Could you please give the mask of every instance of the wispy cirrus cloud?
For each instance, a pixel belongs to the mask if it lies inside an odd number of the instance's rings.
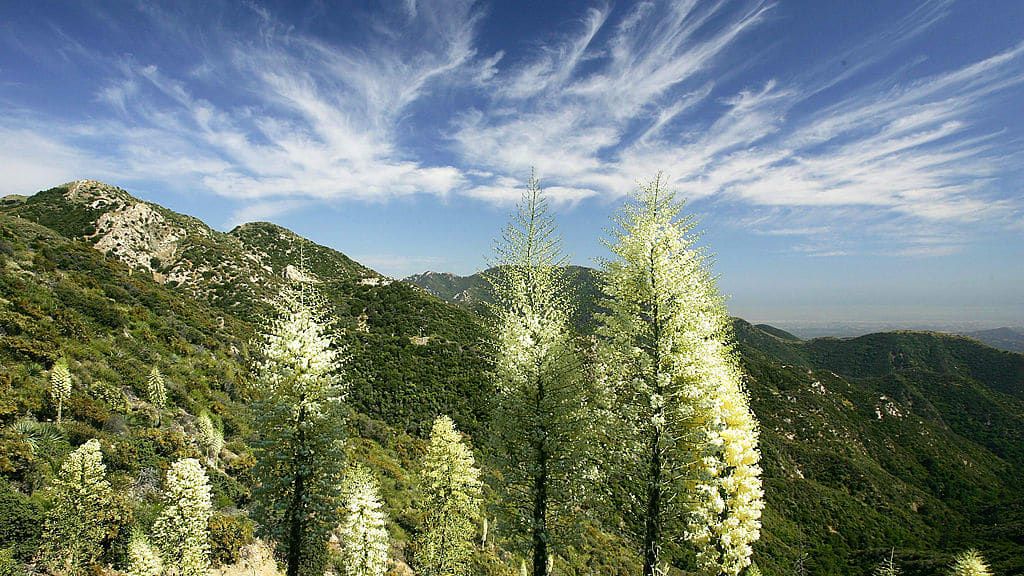
[[[994,100],[1024,83],[1024,43],[974,63],[907,82],[892,74],[822,103],[818,95],[847,81],[942,19],[952,3],[928,2],[834,57],[858,59],[839,74],[826,74],[826,63],[795,78],[772,80],[728,94],[716,85],[722,58],[741,36],[769,20],[774,4],[754,2],[739,6],[723,2],[642,3],[597,41],[599,27],[609,27],[607,13],[593,9],[559,48],[544,51],[533,61],[491,79],[498,89],[489,107],[460,116],[453,137],[465,161],[495,171],[497,183],[534,165],[550,184],[572,183],[574,196],[617,196],[631,191],[635,180],[666,170],[674,187],[686,197],[763,208],[786,207],[820,223],[856,208],[872,222],[904,221],[901,254],[941,254],[958,246],[918,248],[913,229],[934,231],[980,220],[1005,220],[1022,209],[1018,196],[992,186],[1011,157],[1020,157],[1020,144],[1008,147],[1001,133],[976,126]],[[589,62],[588,72],[574,73],[581,62]]]
[[[966,64],[909,75],[918,60],[863,80],[878,64],[949,16],[953,0],[933,0],[869,31],[858,42],[835,49],[801,72],[744,83],[743,75],[772,54],[743,55],[744,40],[779,23],[779,3],[766,0],[656,0],[617,7],[599,3],[578,13],[576,20],[525,51],[492,44],[480,36],[488,7],[466,0],[411,1],[352,16],[357,25],[340,35],[315,34],[262,6],[171,9],[148,3],[137,5],[139,17],[180,54],[174,66],[149,56],[104,52],[56,27],[63,49],[50,53],[16,38],[7,43],[51,66],[73,61],[95,72],[99,82],[84,89],[98,111],[67,118],[5,105],[0,133],[23,144],[0,150],[0,166],[20,175],[4,185],[21,192],[34,181],[85,175],[121,181],[163,179],[235,200],[239,206],[230,223],[338,200],[380,201],[416,194],[471,198],[498,205],[516,200],[531,168],[535,168],[555,201],[567,205],[619,197],[631,191],[636,181],[664,170],[681,195],[759,214],[757,231],[778,237],[813,238],[817,246],[840,246],[854,224],[896,245],[892,253],[940,254],[964,244],[957,231],[967,222],[1020,225],[1020,194],[1005,190],[1006,165],[1021,158],[1021,141],[981,122],[991,103],[1024,85],[1024,42]],[[834,254],[873,249],[863,243],[820,252]],[[117,19],[97,8],[97,17],[116,33]],[[217,19],[231,18],[236,26],[218,26]]]
[[[440,0],[422,5],[410,4],[395,13],[366,15],[373,31],[362,45],[337,45],[300,33],[257,4],[250,5],[249,26],[241,30],[201,29],[194,37],[184,34],[183,16],[149,5],[139,6],[155,28],[176,35],[178,41],[206,44],[187,75],[136,60],[135,56],[90,54],[88,59],[101,61],[109,77],[95,92],[95,99],[116,112],[109,116],[62,123],[59,130],[52,130],[61,120],[30,115],[8,118],[7,130],[21,129],[41,136],[40,152],[68,148],[93,157],[91,173],[114,178],[156,178],[173,175],[219,195],[254,203],[255,207],[243,208],[238,214],[268,214],[271,207],[293,205],[282,198],[382,200],[392,197],[420,193],[445,195],[465,184],[462,172],[454,166],[425,163],[399,145],[397,132],[409,105],[422,97],[435,84],[473,82],[492,61],[478,63],[471,38],[481,13],[465,0]]]

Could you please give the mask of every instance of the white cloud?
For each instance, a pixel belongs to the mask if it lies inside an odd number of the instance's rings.
[[[336,42],[302,33],[259,4],[249,4],[235,32],[200,25],[199,33],[156,5],[139,5],[156,27],[178,44],[204,46],[180,71],[124,56],[97,55],[69,36],[60,58],[87,61],[109,74],[92,94],[111,114],[68,121],[10,110],[0,122],[0,135],[21,145],[0,150],[0,168],[7,168],[6,190],[22,192],[83,175],[122,181],[165,179],[237,200],[242,205],[230,219],[265,218],[312,203],[342,200],[379,201],[416,194],[454,195],[502,205],[518,200],[528,171],[534,167],[555,203],[568,207],[596,198],[615,198],[631,192],[637,181],[665,170],[672,186],[689,199],[713,198],[722,205],[765,216],[756,229],[764,234],[800,238],[821,234],[819,253],[853,253],[858,247],[835,248],[854,222],[913,253],[922,237],[957,231],[963,224],[982,220],[1020,226],[1021,201],[995,188],[1010,157],[1019,162],[1021,144],[978,124],[991,102],[1024,84],[1024,43],[981,60],[913,80],[914,63],[867,86],[862,81],[868,72],[949,14],[951,0],[929,1],[830,54],[798,75],[727,90],[750,59],[736,50],[742,39],[771,23],[777,6],[769,1],[656,0],[615,8],[602,4],[583,10],[568,32],[522,54],[483,53],[478,32],[485,10],[468,0],[405,1],[362,16],[360,37]],[[937,248],[929,244],[917,252],[940,253],[964,243],[959,239]],[[471,109],[451,105],[451,93],[475,104]]]

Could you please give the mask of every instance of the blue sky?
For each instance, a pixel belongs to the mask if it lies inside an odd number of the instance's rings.
[[[757,321],[1024,324],[1024,3],[1014,0],[982,2],[817,1],[541,2],[396,1],[377,4],[213,2],[0,2],[0,193],[28,193],[81,177],[104,180],[225,230],[247,220],[272,220],[396,277],[428,269],[469,273],[481,267],[532,166],[555,203],[567,250],[585,265],[605,253],[600,241],[609,216],[641,180],[663,171],[698,216],[733,313]]]

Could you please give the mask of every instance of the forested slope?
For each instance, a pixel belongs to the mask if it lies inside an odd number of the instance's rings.
[[[352,380],[349,453],[374,468],[382,482],[399,560],[422,517],[415,490],[424,435],[435,415],[448,412],[473,440],[485,464],[489,403],[493,394],[487,359],[490,343],[479,295],[472,298],[473,309],[452,305],[408,283],[392,281],[342,255],[268,223],[248,224],[226,234],[100,183],[83,181],[5,203],[0,213],[0,505],[11,521],[0,523],[0,548],[14,546],[21,559],[31,559],[52,473],[72,447],[98,436],[123,506],[120,527],[154,520],[160,475],[172,459],[197,454],[196,416],[208,411],[228,441],[211,469],[223,560],[230,560],[232,545],[247,541],[251,418],[247,402],[250,344],[268,312],[267,301],[289,276],[306,274],[330,300],[349,359],[347,377]],[[812,574],[866,574],[892,548],[907,574],[938,574],[955,552],[974,545],[984,551],[999,574],[1024,573],[1024,355],[997,351],[968,339],[928,333],[882,333],[849,340],[800,340],[781,331],[736,320],[735,331],[755,412],[761,421],[767,509],[755,557],[766,574],[791,574],[800,566]],[[636,555],[607,529],[590,524],[558,569],[568,574],[635,572]],[[59,429],[45,423],[56,415],[48,388],[48,372],[58,357],[66,357],[75,383]],[[165,374],[170,396],[164,425],[154,426],[154,407],[146,400],[145,379],[155,365]],[[577,324],[587,331],[597,289],[591,269],[574,270],[583,290]],[[477,559],[489,574],[517,568],[500,546]],[[123,554],[124,532],[112,531],[109,554]],[[435,286],[438,295],[459,299]]]

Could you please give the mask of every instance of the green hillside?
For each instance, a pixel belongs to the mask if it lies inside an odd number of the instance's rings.
[[[83,180],[1,205],[0,215],[0,515],[0,549],[12,546],[27,561],[38,542],[40,516],[49,504],[46,487],[64,455],[90,437],[100,437],[114,485],[123,496],[120,527],[153,522],[160,472],[175,458],[197,455],[196,416],[206,409],[228,439],[212,474],[218,517],[243,526],[249,493],[251,418],[247,400],[249,345],[284,277],[305,274],[326,295],[338,319],[339,338],[349,353],[351,456],[368,463],[381,478],[396,544],[392,555],[401,560],[422,516],[414,489],[425,432],[436,414],[450,413],[481,449],[485,444],[491,388],[487,358],[489,335],[477,313],[486,299],[483,283],[434,273],[424,288],[386,278],[341,254],[268,223],[247,224],[222,234],[196,220],[135,199],[121,189]],[[857,338],[802,341],[781,330],[736,320],[734,327],[754,408],[761,422],[767,508],[755,557],[766,575],[793,574],[799,564],[810,574],[867,574],[892,547],[906,575],[940,574],[954,553],[973,545],[984,551],[998,575],[1024,572],[1024,355],[998,351],[966,338],[919,332],[882,333]],[[556,563],[560,574],[633,574],[637,558],[625,542],[595,524],[585,526],[570,555]],[[48,371],[58,357],[67,357],[75,384],[60,429],[45,423],[56,415],[47,390]],[[154,425],[155,410],[145,399],[144,381],[153,365],[167,376],[170,406],[160,427]],[[588,330],[598,286],[591,269],[572,269],[581,297],[576,324]],[[499,547],[478,557],[481,574],[514,574],[519,566]],[[124,531],[113,531],[108,554],[123,554]]]
[[[925,332],[878,333],[852,339],[825,338],[803,341],[786,331],[737,319],[733,328],[746,371],[753,409],[762,423],[767,508],[760,552],[762,566],[793,566],[806,553],[805,565],[811,574],[859,574],[893,548],[909,573],[933,574],[942,571],[951,551],[969,544],[987,550],[1001,573],[1024,573],[1024,401],[1024,355],[1000,351],[965,337]],[[599,294],[595,273],[573,273],[585,295]],[[592,326],[593,302],[582,301],[579,326]],[[449,285],[473,285],[480,278],[444,275]],[[486,299],[486,292],[479,292],[476,302]],[[424,283],[421,276],[406,281]]]

